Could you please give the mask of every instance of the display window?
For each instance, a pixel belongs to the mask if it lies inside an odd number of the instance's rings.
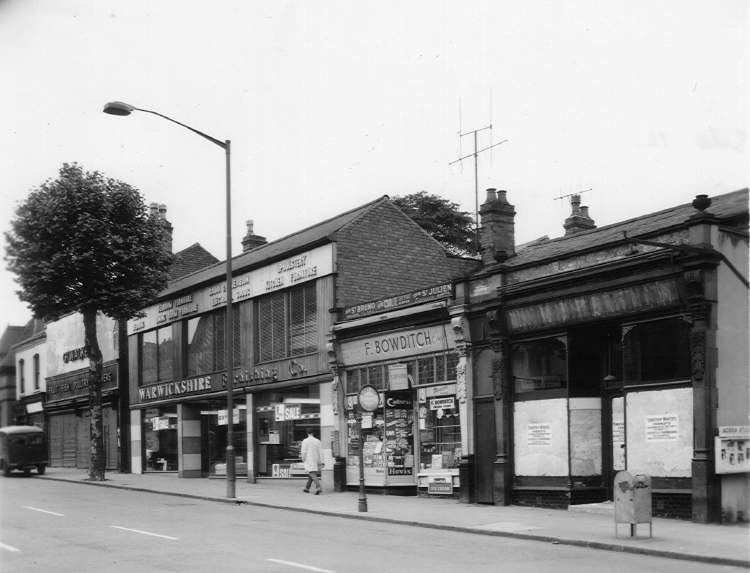
[[[307,476],[300,455],[302,442],[307,436],[306,430],[310,427],[314,428],[316,437],[320,438],[320,403],[318,385],[309,387],[271,394],[258,396],[256,410],[256,427],[258,459],[257,475],[261,477],[278,478],[289,478],[302,477]]]
[[[178,465],[177,409],[176,405],[154,408],[149,408],[144,411],[142,426],[143,444],[143,455],[145,471],[178,471]]]
[[[220,400],[200,404],[202,445],[202,471],[210,476],[226,476],[226,461],[227,431],[229,419],[225,400]],[[246,476],[248,464],[245,457],[247,450],[247,411],[245,405],[238,405],[234,408],[233,421],[233,443],[235,455],[235,476]]]
[[[418,390],[419,397],[418,414],[419,442],[419,467],[421,473],[427,470],[440,470],[457,468],[462,454],[460,414],[455,394],[455,385],[438,386]]]

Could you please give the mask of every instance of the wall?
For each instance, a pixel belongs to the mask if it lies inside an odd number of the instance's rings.
[[[337,281],[336,306],[341,308],[415,290],[447,281],[451,273],[443,248],[391,202],[384,202],[368,210],[364,215],[336,233],[337,253]]]
[[[717,344],[719,355],[716,374],[718,398],[717,426],[747,426],[750,422],[748,411],[750,407],[750,385],[748,381],[748,349],[750,344],[748,330],[748,291],[726,264],[722,263],[717,270],[718,306],[716,321]],[[726,520],[750,519],[750,474],[722,474],[722,511]],[[715,245],[744,276],[748,277],[748,240],[716,230]]]
[[[693,446],[693,410],[692,387],[675,389],[631,392],[627,395],[626,411],[627,470],[633,473],[645,474],[661,477],[690,477]]]
[[[88,367],[88,359],[78,354],[66,361],[64,357],[66,353],[85,347],[84,327],[82,315],[74,312],[46,325],[47,337],[46,355],[47,359],[47,376],[53,376],[72,372]],[[97,337],[104,362],[118,359],[117,344],[117,326],[114,320],[99,313],[96,322]]]
[[[557,399],[524,401],[514,403],[514,448],[515,474],[521,476],[569,476],[568,419],[568,401],[565,397]]]
[[[17,398],[26,397],[46,391],[45,379],[47,370],[46,341],[43,337],[22,345],[16,348],[15,353]],[[33,358],[35,354],[39,354],[40,386],[38,390],[34,390],[34,369]],[[25,389],[24,393],[21,393],[20,386],[21,373],[19,367],[21,359],[24,361],[24,369]]]

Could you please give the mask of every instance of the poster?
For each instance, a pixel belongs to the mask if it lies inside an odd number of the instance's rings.
[[[527,425],[527,434],[528,446],[545,447],[551,445],[552,442],[551,423],[534,423]]]
[[[677,441],[679,437],[679,416],[671,414],[666,414],[657,416],[646,416],[646,422],[645,435],[646,441]]]

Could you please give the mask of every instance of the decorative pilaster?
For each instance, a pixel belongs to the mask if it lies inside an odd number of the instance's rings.
[[[509,339],[507,331],[503,309],[496,309],[487,313],[490,346],[494,354],[491,372],[493,391],[495,399],[496,449],[496,457],[494,463],[494,499],[496,505],[510,505],[512,493],[512,422],[513,400],[512,382],[510,374],[510,363]],[[502,304],[502,292],[498,290],[498,302]]]
[[[693,394],[693,427],[692,488],[692,521],[703,523],[718,521],[720,517],[720,483],[714,471],[713,435],[716,424],[715,381],[715,331],[711,324],[713,304],[706,296],[706,282],[709,278],[708,274],[701,269],[685,271],[684,276],[687,296],[687,304],[691,325],[689,337]]]

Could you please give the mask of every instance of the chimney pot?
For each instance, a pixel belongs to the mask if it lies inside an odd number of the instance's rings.
[[[494,188],[487,188],[486,191],[487,195],[486,196],[486,202],[491,202],[497,200],[496,189]]]
[[[246,220],[247,232],[242,241],[243,252],[247,252],[268,243],[265,237],[254,234],[254,220]]]
[[[497,193],[497,200],[502,202],[504,203],[508,203],[507,198],[507,190],[498,190]]]

